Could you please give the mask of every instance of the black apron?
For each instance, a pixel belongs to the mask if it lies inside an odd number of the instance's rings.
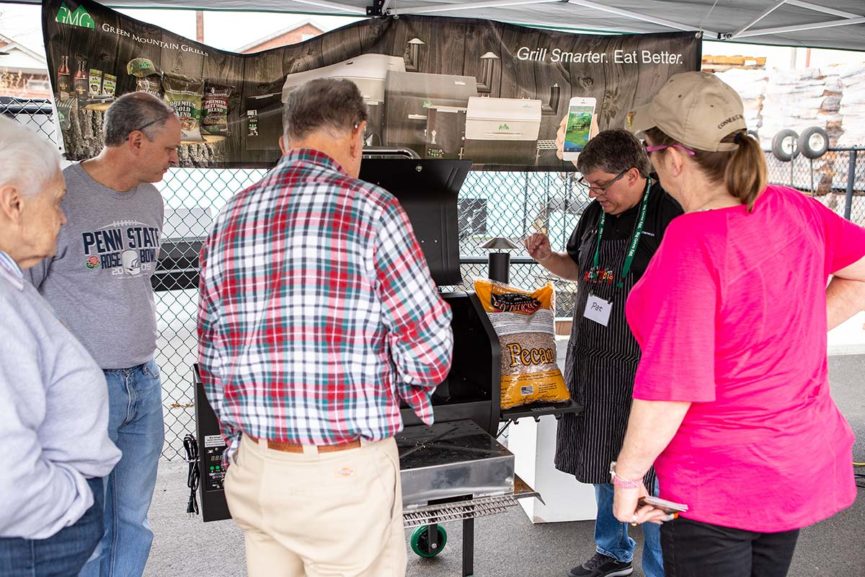
[[[572,327],[565,364],[565,379],[573,399],[584,408],[580,415],[564,414],[558,424],[555,463],[556,469],[576,476],[577,480],[584,483],[599,484],[610,482],[609,464],[617,458],[622,446],[631,407],[634,379],[640,356],[640,349],[627,324],[624,312],[627,296],[636,281],[633,272],[624,279],[622,288],[617,285],[631,239],[607,240],[601,243],[599,263],[602,267],[615,272],[612,282],[588,282],[584,273],[592,268],[597,232],[597,221],[594,226],[588,227],[580,242],[580,253],[578,290]],[[583,316],[590,293],[613,304],[607,327]],[[654,471],[646,475],[647,488],[654,484]]]

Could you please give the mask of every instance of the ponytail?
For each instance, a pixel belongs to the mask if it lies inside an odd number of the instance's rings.
[[[732,141],[739,146],[735,151],[728,153],[705,153],[731,155],[726,165],[726,169],[724,173],[724,181],[728,191],[735,196],[752,211],[755,200],[768,184],[767,167],[764,154],[756,138],[752,137],[743,131],[732,134]]]

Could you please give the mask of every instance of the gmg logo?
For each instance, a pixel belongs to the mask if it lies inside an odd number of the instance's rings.
[[[73,13],[64,3],[62,3],[57,13],[56,20],[58,23],[87,28],[91,29],[95,29],[95,22],[89,13],[85,10],[83,6],[79,6]]]

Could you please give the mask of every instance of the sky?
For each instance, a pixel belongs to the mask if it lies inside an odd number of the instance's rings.
[[[350,24],[355,18],[311,15],[298,15],[271,13],[204,12],[205,44],[223,50],[234,51],[270,34],[308,22],[324,30],[329,30]],[[0,2],[0,34],[13,38],[29,48],[44,54],[40,17],[41,6],[10,4]],[[195,12],[186,10],[118,10],[134,18],[151,23],[188,38],[195,39]]]
[[[261,38],[308,21],[320,28],[329,30],[350,24],[355,18],[267,13],[204,12],[205,44],[223,50],[234,51]],[[0,3],[0,34],[11,37],[37,52],[44,53],[40,24],[40,6]],[[703,42],[703,55],[727,55],[766,56],[768,68],[783,68],[804,67],[806,49],[717,42]],[[186,37],[195,39],[195,15],[193,11],[177,10],[120,10],[132,17],[149,22]],[[811,49],[810,66],[822,66],[837,64],[865,63],[865,52]]]

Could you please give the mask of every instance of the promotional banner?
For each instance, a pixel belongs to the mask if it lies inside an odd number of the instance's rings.
[[[588,118],[593,111],[601,129],[623,127],[628,111],[648,101],[671,74],[700,69],[701,36],[694,32],[644,35],[574,35],[481,20],[412,16],[367,19],[297,44],[248,55],[220,51],[134,19],[90,1],[46,0],[43,4],[43,28],[50,75],[67,157],[77,161],[97,155],[102,146],[101,130],[105,111],[118,96],[131,91],[145,91],[160,97],[177,112],[183,129],[180,165],[219,168],[272,166],[279,157],[278,138],[282,131],[282,111],[290,91],[315,77],[347,78],[357,84],[370,110],[365,145],[410,148],[423,158],[469,159],[476,168],[516,170],[570,170],[572,165],[555,158],[555,132],[574,98]]]

